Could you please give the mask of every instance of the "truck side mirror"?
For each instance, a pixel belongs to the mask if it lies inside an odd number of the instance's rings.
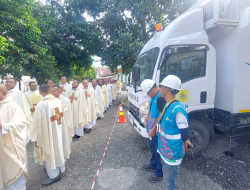
[[[128,79],[128,83],[130,83],[131,77],[131,73],[129,73]]]
[[[132,77],[132,79],[135,83],[140,80],[140,66],[136,64],[136,65],[133,66]]]

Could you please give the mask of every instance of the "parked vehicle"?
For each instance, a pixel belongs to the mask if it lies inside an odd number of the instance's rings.
[[[169,74],[178,76],[182,82],[182,89],[178,94],[177,99],[184,105],[189,117],[189,123],[191,134],[191,141],[194,146],[193,150],[195,154],[199,153],[206,148],[209,142],[214,136],[214,126],[229,133],[229,153],[231,150],[231,140],[233,132],[242,128],[250,127],[250,52],[250,1],[246,0],[201,0],[171,23],[163,31],[158,23],[156,27],[157,29],[154,35],[147,43],[139,54],[136,65],[134,65],[130,84],[127,88],[129,93],[129,109],[128,113],[130,122],[143,137],[148,137],[146,129],[143,126],[144,119],[148,113],[149,103],[149,99],[142,96],[140,85],[144,79],[153,79],[158,84]]]

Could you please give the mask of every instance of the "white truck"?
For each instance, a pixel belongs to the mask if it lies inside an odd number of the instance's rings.
[[[128,114],[130,122],[134,127],[143,137],[148,138],[147,132],[143,125],[144,119],[148,112],[150,99],[142,96],[140,85],[144,79],[152,79],[158,84],[169,74],[178,76],[182,82],[181,90],[177,96],[178,100],[184,105],[189,117],[189,125],[191,133],[190,139],[194,146],[193,151],[196,154],[205,149],[209,142],[214,136],[214,128],[216,127],[227,132],[229,136],[229,154],[231,150],[231,138],[235,138],[233,131],[250,126],[250,0],[201,0],[167,26],[164,30],[158,30],[142,49],[134,66],[130,84],[127,88],[128,90],[129,109]]]

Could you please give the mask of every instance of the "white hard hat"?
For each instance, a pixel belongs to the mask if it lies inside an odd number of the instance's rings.
[[[143,94],[143,96],[147,96],[147,93],[151,90],[155,83],[154,81],[149,79],[145,79],[141,84],[141,86],[140,84]]]
[[[181,81],[177,76],[173,75],[168,75],[168,76],[164,78],[160,84],[161,85],[168,87],[172,89],[181,90]]]

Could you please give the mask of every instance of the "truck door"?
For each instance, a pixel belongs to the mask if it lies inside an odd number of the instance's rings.
[[[215,72],[212,76],[213,78],[211,82],[210,75],[210,68],[211,66],[215,68],[215,62],[210,65],[208,64],[209,56],[209,45],[179,45],[177,46],[169,46],[164,49],[162,54],[160,68],[160,82],[169,74],[178,76],[181,80],[182,84],[181,90],[177,96],[178,100],[183,104],[187,112],[189,113],[193,111],[204,110],[214,107],[215,85]],[[210,89],[210,83],[214,83],[211,91]]]

